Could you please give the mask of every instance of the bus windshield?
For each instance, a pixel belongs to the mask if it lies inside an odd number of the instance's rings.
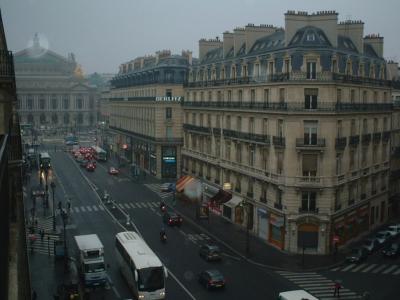
[[[162,267],[155,267],[151,268],[146,268],[138,270],[138,290],[141,291],[149,291],[149,292],[164,288],[164,272]]]

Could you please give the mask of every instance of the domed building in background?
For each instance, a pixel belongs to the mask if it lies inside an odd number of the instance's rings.
[[[86,80],[82,68],[75,60],[74,54],[70,53],[67,58],[47,49],[40,44],[39,36],[35,34],[32,47],[28,48],[16,53],[14,57],[18,100],[18,108],[21,124],[29,124],[37,129],[60,129],[64,131],[78,131],[82,129],[94,126],[96,123],[96,100],[97,89]]]

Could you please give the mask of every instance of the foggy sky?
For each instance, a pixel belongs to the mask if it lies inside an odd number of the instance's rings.
[[[198,39],[222,37],[222,32],[250,23],[259,24],[270,24],[284,27],[284,13],[288,10],[299,10],[311,12],[322,10],[336,10],[339,14],[339,21],[348,19],[364,21],[364,34],[377,33],[384,37],[384,56],[389,59],[400,60],[399,18],[400,0],[281,0],[277,1],[261,0],[0,0],[0,6],[9,50],[16,52],[27,47],[35,32],[47,38],[51,50],[65,56],[70,52],[75,53],[76,59],[82,66],[85,73],[100,72],[117,72],[119,64],[140,56],[153,53],[158,50],[169,49],[174,53],[180,53],[182,49],[192,50],[195,57],[198,57]]]

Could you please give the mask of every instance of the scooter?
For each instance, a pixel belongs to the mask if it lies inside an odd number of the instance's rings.
[[[162,202],[160,205],[160,208],[162,212],[165,212],[166,211],[166,207],[165,203]]]
[[[165,233],[160,235],[160,239],[162,243],[166,243],[167,241],[167,237]]]

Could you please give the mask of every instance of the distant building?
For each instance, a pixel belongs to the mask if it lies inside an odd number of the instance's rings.
[[[185,90],[184,113],[184,145],[182,151],[183,172],[200,178],[211,185],[232,187],[233,198],[227,202],[223,199],[213,199],[217,210],[228,220],[249,228],[254,235],[279,248],[295,253],[329,254],[336,245],[344,245],[353,239],[386,222],[395,203],[389,201],[390,154],[391,129],[393,108],[391,97],[393,88],[400,85],[387,76],[387,64],[383,56],[383,37],[376,35],[364,35],[364,23],[360,21],[338,22],[338,13],[331,11],[313,13],[288,11],[285,15],[285,29],[267,25],[248,25],[223,34],[223,39],[199,40],[199,64],[191,65]]]
[[[180,174],[180,163],[182,140],[182,113],[181,102],[183,98],[183,84],[187,78],[187,71],[192,62],[191,52],[183,50],[182,55],[172,55],[168,49],[150,56],[140,57],[121,65],[119,74],[112,80],[108,98],[109,102],[109,128],[112,135],[112,141],[108,140],[104,146],[116,153],[121,162],[128,162],[133,164],[136,172],[148,172],[159,178],[177,178]]]
[[[18,110],[21,123],[26,124],[30,124],[35,128],[54,128],[72,131],[94,126],[96,123],[96,87],[90,86],[83,76],[82,69],[77,63],[73,54],[69,54],[68,59],[52,51],[46,49],[40,46],[39,37],[35,35],[32,47],[28,48],[16,53],[14,57],[17,84],[18,104]]]

